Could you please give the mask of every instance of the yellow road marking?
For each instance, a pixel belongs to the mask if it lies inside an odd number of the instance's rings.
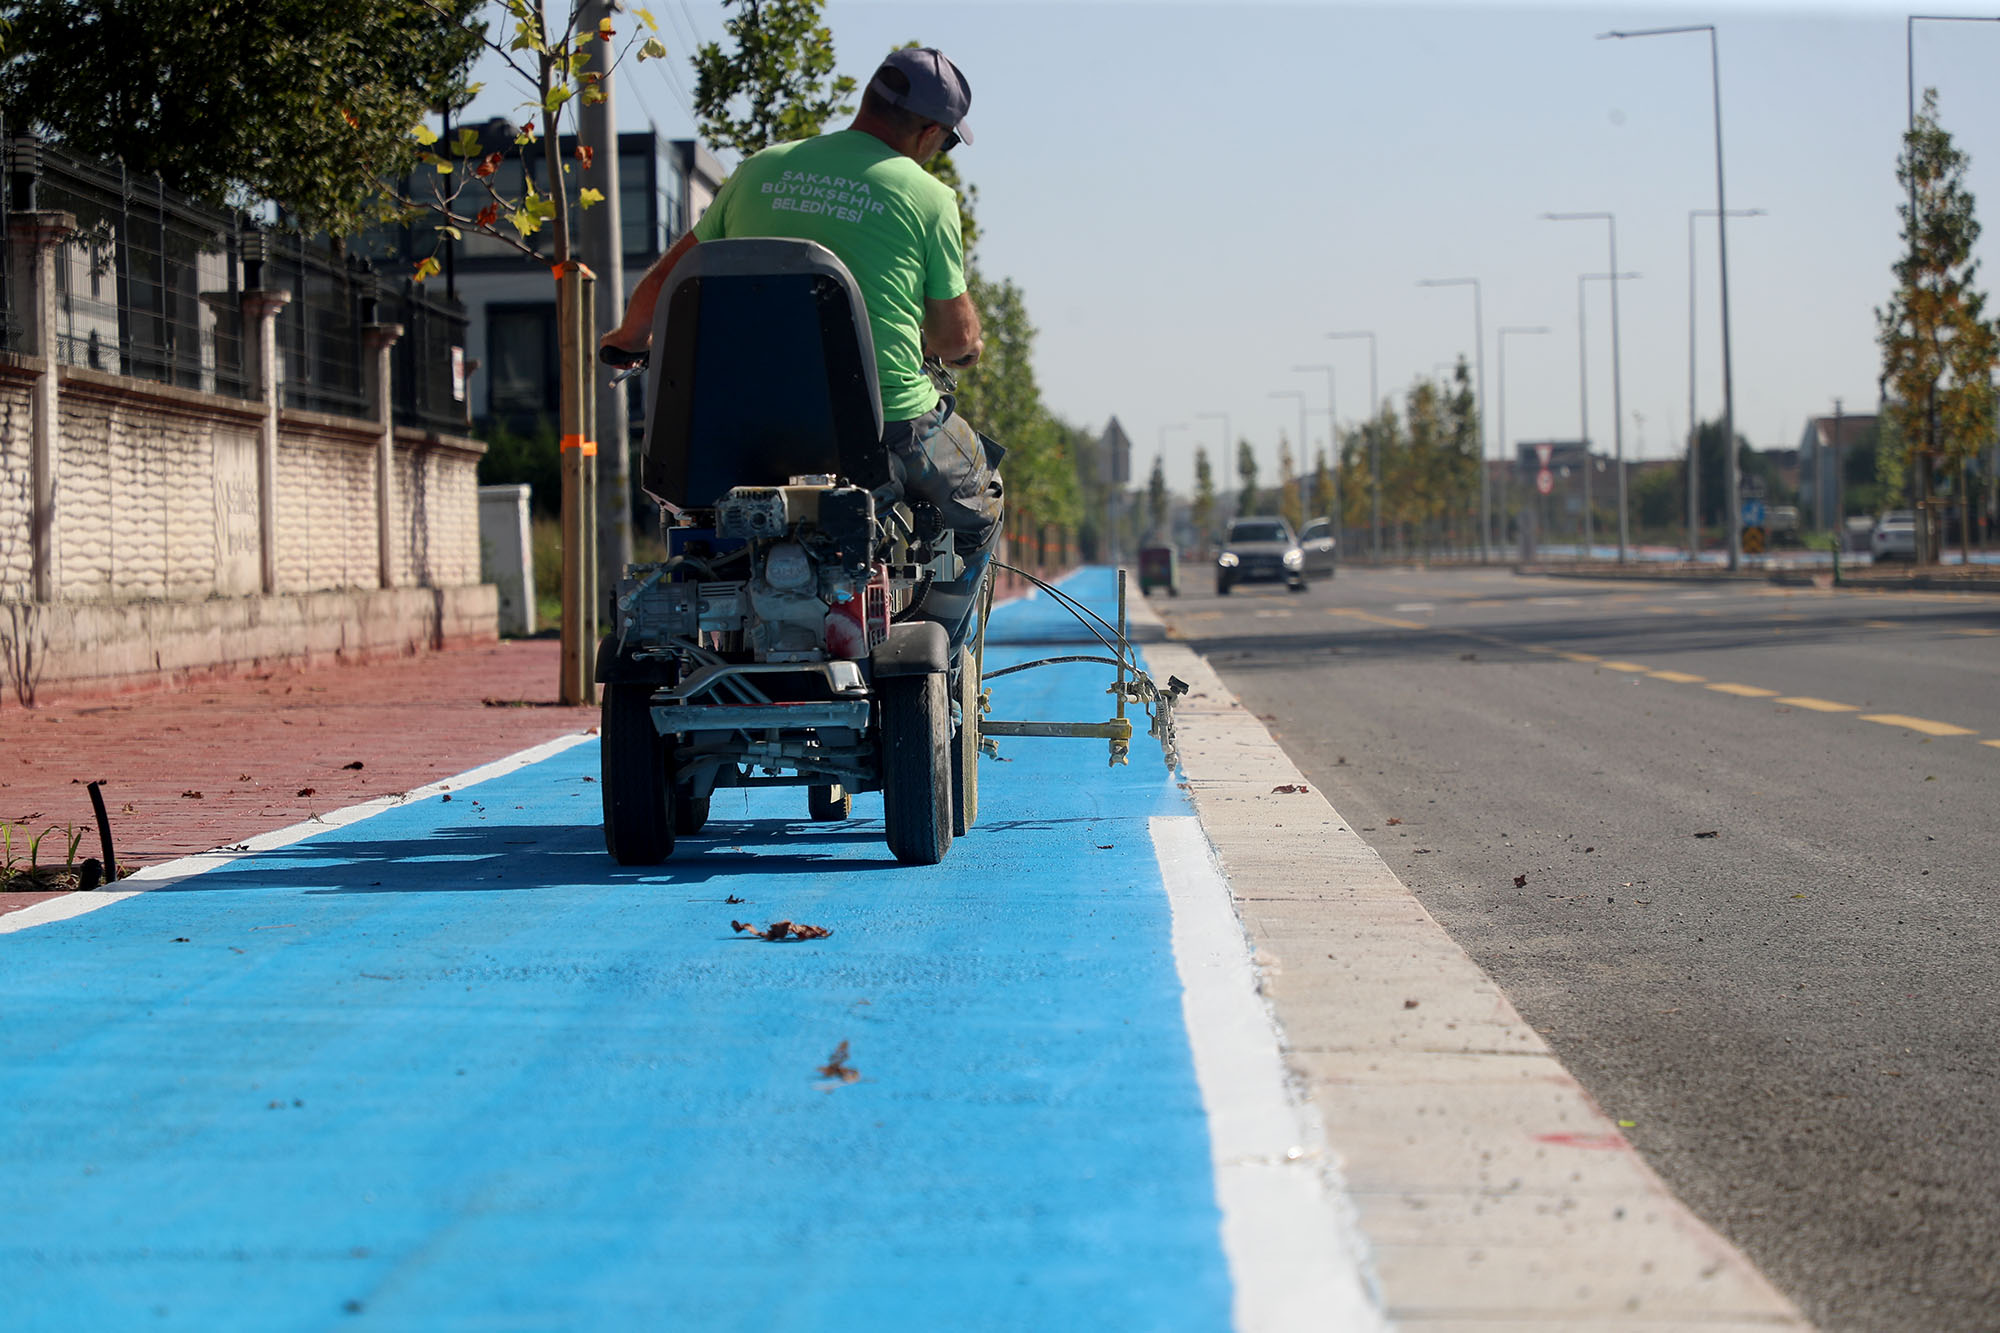
[[[1427,628],[1423,623],[1376,615],[1351,608],[1327,608],[1328,615],[1344,616],[1376,624],[1408,629]]]
[[[1794,696],[1777,698],[1778,704],[1796,707],[1818,712],[1830,713],[1851,712],[1858,711],[1856,707],[1835,702],[1806,696]]]
[[[1696,615],[1707,617],[1714,617],[1722,614],[1719,610],[1710,608],[1698,608],[1695,612]]]
[[[1650,677],[1672,683],[1704,683],[1707,678],[1694,674],[1669,670],[1667,671],[1653,671],[1648,673]]]
[[[1862,720],[1917,731],[1930,736],[1956,736],[1977,734],[1971,729],[1901,714],[1875,714],[1862,716]]]
[[[1951,631],[1957,635],[1966,636],[1987,637],[2000,635],[2000,631],[1992,628],[1967,628]]]
[[[1526,651],[1538,654],[1551,654],[1557,651],[1549,646],[1538,644],[1522,645]]]
[[[1601,661],[1600,657],[1591,654],[1566,651],[1561,651],[1557,654],[1568,661],[1583,663],[1595,663]]]
[[[1773,697],[1779,692],[1758,687],[1734,683],[1717,683],[1706,686],[1711,690],[1741,697],[1752,698],[1766,698]]]
[[[1650,669],[1640,664],[1620,661],[1606,661],[1600,664],[1606,669],[1623,672],[1636,673],[1646,673]]]
[[[1985,746],[2000,748],[2000,740],[1985,740],[1978,742]]]
[[[1861,622],[1861,627],[1876,629],[1897,629],[1903,627],[1897,622],[1881,620],[1868,620]]]

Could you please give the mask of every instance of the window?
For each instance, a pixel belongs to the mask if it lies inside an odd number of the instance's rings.
[[[487,358],[489,365],[489,413],[494,418],[528,427],[539,419],[554,419],[558,409],[557,344],[554,303],[527,305],[497,305],[489,307],[487,319]]]

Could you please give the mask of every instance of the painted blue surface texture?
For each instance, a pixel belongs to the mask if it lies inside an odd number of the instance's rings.
[[[69,921],[0,938],[0,1328],[27,1329],[1221,1329],[1230,1319],[1205,1121],[1187,1049],[1164,896],[1145,820],[1188,810],[1143,737],[1130,768],[1107,770],[1102,742],[1010,740],[982,769],[982,823],[936,869],[898,868],[881,840],[880,797],[859,797],[852,822],[812,825],[799,790],[718,794],[710,827],[655,870],[620,869],[603,853],[594,742],[454,796],[405,806]],[[994,682],[998,716],[1102,718],[1108,669],[1073,665]],[[1076,626],[1041,597],[997,612],[988,655],[994,665],[1076,648]],[[825,924],[830,940],[772,945],[733,934],[731,919]],[[1066,586],[1110,614],[1111,575],[1088,570]],[[843,1040],[860,1081],[843,1084],[818,1072]]]

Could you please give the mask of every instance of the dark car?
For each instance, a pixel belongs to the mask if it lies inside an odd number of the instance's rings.
[[[1292,592],[1304,592],[1307,586],[1304,553],[1285,520],[1278,517],[1250,517],[1233,520],[1223,548],[1216,560],[1216,586],[1218,595],[1228,595],[1236,584],[1258,582],[1284,583]]]

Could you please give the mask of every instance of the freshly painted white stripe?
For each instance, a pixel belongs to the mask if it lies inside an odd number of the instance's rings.
[[[1292,1330],[1388,1330],[1367,1266],[1366,1247],[1314,1107],[1291,1093],[1274,1018],[1260,993],[1244,933],[1218,862],[1197,817],[1169,816],[1150,819],[1151,835],[1171,906],[1173,950],[1183,989],[1183,1011],[1209,1124],[1223,1244],[1234,1284],[1234,1324],[1239,1333],[1288,1333]]]
[[[1430,602],[1410,602],[1395,605],[1392,609],[1400,613],[1423,612],[1431,612],[1435,610],[1434,604]]]
[[[592,739],[594,733],[577,733],[548,741],[468,771],[400,794],[380,797],[320,815],[291,826],[256,835],[230,849],[194,854],[142,869],[118,883],[135,887],[128,890],[70,893],[0,917],[0,934],[12,933],[38,925],[76,917],[157,888],[227,865],[240,857],[289,845],[330,829],[347,826],[407,802],[465,788],[506,775]]]

